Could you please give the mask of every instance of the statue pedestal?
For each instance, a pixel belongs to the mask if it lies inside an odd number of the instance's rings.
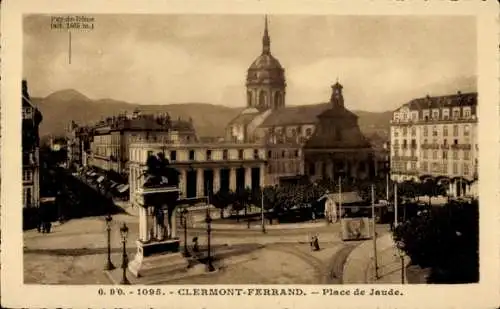
[[[165,272],[171,271],[175,269],[186,268],[188,267],[188,262],[179,251],[180,245],[180,239],[169,239],[169,240],[149,242],[150,243],[144,243],[139,240],[136,242],[137,246],[137,252],[133,261],[130,262],[128,266],[129,271],[136,277],[147,276],[148,272],[150,274],[158,270]]]
[[[147,188],[140,188],[137,192],[136,202],[139,209],[139,240],[137,240],[137,252],[134,260],[129,263],[128,268],[131,273],[137,277],[160,272],[167,272],[176,268],[187,268],[189,262],[179,253],[180,245],[180,240],[176,237],[175,216],[175,204],[179,196],[179,188],[172,186],[163,186],[165,187]],[[149,213],[153,208],[157,211],[166,212],[167,216],[156,217]],[[168,237],[166,240],[156,240],[156,238],[163,238]],[[167,219],[165,223],[163,218]]]

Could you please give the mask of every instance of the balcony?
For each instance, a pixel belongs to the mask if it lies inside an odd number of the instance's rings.
[[[450,145],[448,144],[443,144],[442,146],[441,144],[441,149],[449,149],[450,147]]]
[[[438,144],[421,144],[421,148],[424,149],[439,149],[440,147],[440,145]]]
[[[452,146],[451,144],[451,149],[455,149],[460,150],[458,149],[466,150],[470,150],[472,149],[472,145],[470,144],[453,144]]]
[[[416,156],[393,156],[392,159],[394,161],[418,161],[418,157]]]

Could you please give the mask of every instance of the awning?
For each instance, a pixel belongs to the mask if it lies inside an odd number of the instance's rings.
[[[129,185],[121,185],[120,187],[119,185],[118,192],[122,193],[126,192],[129,188]]]
[[[98,177],[96,181],[99,183],[100,183],[104,180],[104,176],[100,176],[99,179]]]

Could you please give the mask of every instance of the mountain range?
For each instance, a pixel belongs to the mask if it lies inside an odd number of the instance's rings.
[[[89,124],[110,116],[125,112],[131,113],[138,108],[142,113],[161,112],[168,112],[173,119],[181,118],[186,120],[191,117],[199,136],[208,137],[223,136],[224,130],[228,123],[242,111],[244,107],[235,108],[207,103],[195,102],[176,103],[160,105],[146,105],[108,99],[93,100],[74,89],[67,89],[55,92],[43,98],[33,97],[32,100],[36,107],[42,112],[43,120],[40,126],[40,136],[55,135],[53,136],[64,135],[69,124],[72,120],[81,125]],[[374,136],[378,138],[389,138],[389,122],[392,116],[392,111],[378,112],[357,111],[352,111],[359,116],[358,122],[361,129],[367,137]],[[425,88],[430,94],[449,94],[460,90],[464,93],[468,91],[476,91],[476,77],[463,77],[455,80],[431,85]],[[415,93],[420,93],[420,97],[425,95],[424,89],[415,89]],[[403,103],[412,98],[410,93],[410,98],[397,98]]]

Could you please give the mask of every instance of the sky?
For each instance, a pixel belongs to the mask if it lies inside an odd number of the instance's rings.
[[[32,15],[24,19],[23,75],[28,80],[31,96],[44,97],[58,90],[74,89],[92,99],[108,98],[141,104],[163,104],[189,102],[202,102],[237,107],[246,106],[245,78],[248,67],[261,53],[264,16],[256,15],[95,15],[94,31],[71,31],[71,64],[69,64],[69,35],[67,31],[50,30],[50,16]],[[450,83],[446,90],[453,93],[459,90],[454,88],[453,80],[476,75],[476,18],[464,16],[340,16],[269,15],[269,27],[272,53],[284,66],[287,82],[286,105],[312,104],[329,100],[332,84],[338,79],[344,87],[345,105],[353,110],[381,111],[394,109],[414,97],[447,93],[432,93],[433,85]]]

